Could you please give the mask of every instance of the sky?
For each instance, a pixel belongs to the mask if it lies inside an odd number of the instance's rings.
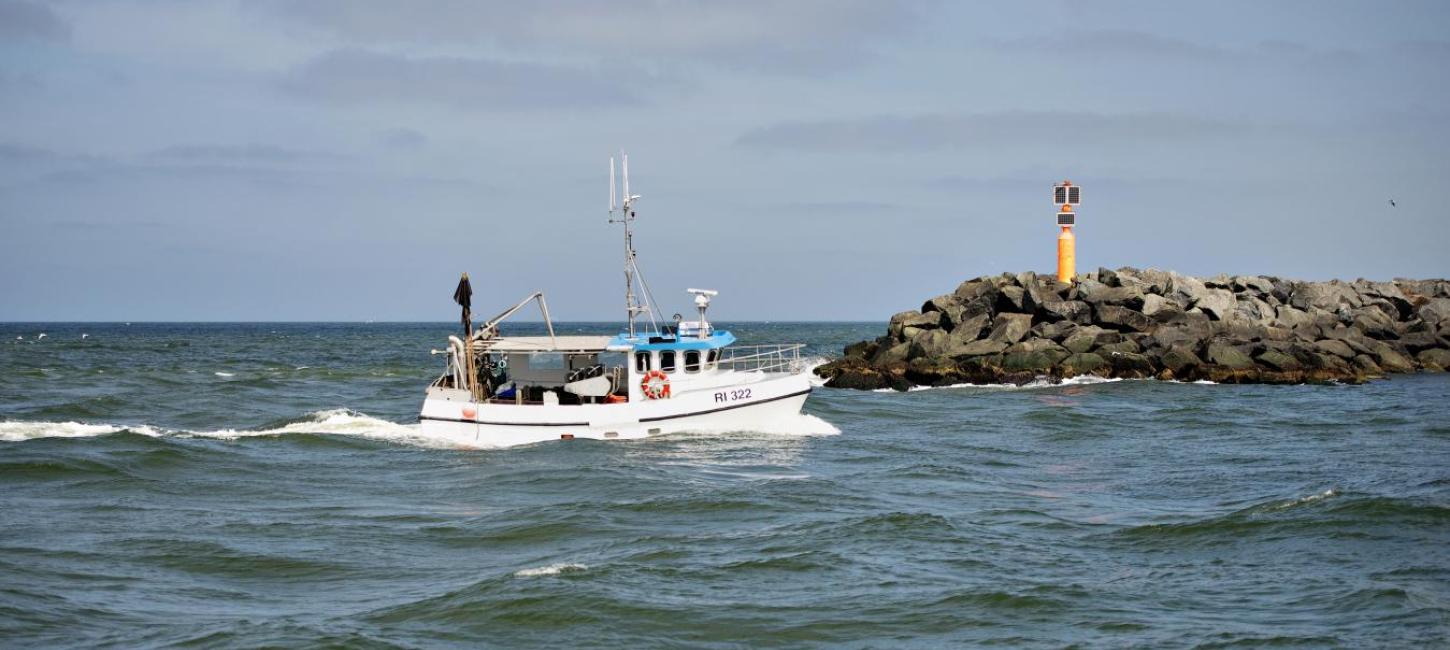
[[[1450,4],[1442,1],[1011,2],[556,0],[521,2],[338,0],[0,0],[0,321],[452,320],[457,276],[471,273],[476,313],[493,313],[540,289],[559,320],[623,320],[622,232],[608,223],[608,157],[629,152],[640,265],[665,315],[689,311],[688,286],[718,289],[711,315],[720,320],[882,320],[979,275],[1056,268],[1056,229],[1050,186],[1066,178],[1084,187],[1077,228],[1078,268],[1156,267],[1192,274],[1265,274],[1304,279],[1450,276],[1450,220],[1438,213],[1450,164]]]

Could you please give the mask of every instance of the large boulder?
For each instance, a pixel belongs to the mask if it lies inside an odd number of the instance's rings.
[[[944,386],[960,383],[962,378],[957,363],[946,357],[921,357],[912,360],[907,366],[904,373],[906,379],[915,385],[938,386]]]
[[[1068,294],[1068,299],[1075,300],[1086,300],[1086,297],[1103,290],[1109,287],[1094,279],[1088,278],[1084,278],[1079,280]]]
[[[1260,363],[1278,370],[1287,371],[1300,370],[1304,365],[1293,355],[1273,349],[1268,349],[1261,353],[1257,358]]]
[[[1150,293],[1143,295],[1140,312],[1151,318],[1156,318],[1158,314],[1163,313],[1175,306],[1160,295]]]
[[[1092,325],[1076,328],[1072,334],[1063,339],[1063,347],[1073,353],[1087,352],[1105,343],[1112,343],[1121,340],[1121,336],[1115,332],[1111,332],[1100,327]]]
[[[1363,296],[1388,303],[1394,310],[1393,316],[1397,319],[1404,319],[1413,313],[1413,303],[1394,282],[1374,282],[1363,280],[1358,280],[1353,285]]]
[[[1191,307],[1207,293],[1207,288],[1202,281],[1192,277],[1170,273],[1170,286],[1165,296],[1186,308]]]
[[[906,361],[910,357],[911,344],[905,342],[887,346],[880,346],[877,352],[871,359],[871,364],[879,366],[893,363]]]
[[[954,309],[960,309],[962,302],[953,294],[945,294],[930,299],[923,303],[920,312],[925,313],[934,311],[945,314]]]
[[[899,340],[903,338],[905,328],[925,329],[936,328],[940,326],[942,319],[941,313],[936,311],[924,313],[913,310],[894,314],[888,323],[888,334]]]
[[[1039,339],[1034,339],[1011,346],[1004,354],[1002,360],[1002,366],[1004,370],[1013,371],[1024,371],[1045,372],[1070,355],[1067,351],[1053,342]]]
[[[1118,276],[1122,286],[1137,286],[1145,295],[1150,294],[1164,295],[1171,289],[1171,274],[1161,270],[1153,268],[1139,270],[1128,267],[1118,269]]]
[[[1275,322],[1279,325],[1291,329],[1304,325],[1311,325],[1315,322],[1315,318],[1308,312],[1289,305],[1279,305],[1276,309],[1276,313]]]
[[[1222,320],[1228,317],[1238,304],[1233,293],[1226,289],[1205,289],[1201,296],[1196,302],[1194,306],[1206,313],[1215,320]]]
[[[1233,317],[1262,325],[1271,324],[1277,316],[1275,307],[1256,297],[1244,295],[1239,295],[1236,300],[1236,304],[1232,313]]]
[[[1415,313],[1423,323],[1436,326],[1446,322],[1450,322],[1450,298],[1423,298]]]
[[[1247,354],[1227,342],[1216,340],[1209,343],[1206,353],[1207,360],[1212,364],[1237,369],[1252,367],[1255,363]]]
[[[1289,298],[1289,303],[1296,308],[1307,311],[1311,306],[1331,312],[1336,312],[1342,307],[1353,309],[1363,305],[1363,300],[1355,290],[1350,286],[1336,280],[1328,282],[1308,282],[1299,284]]]
[[[1373,359],[1377,365],[1388,372],[1403,373],[1414,371],[1413,363],[1391,345],[1383,341],[1370,340],[1367,345]]]
[[[986,314],[979,314],[955,324],[951,330],[951,335],[954,342],[964,343],[973,341],[981,337],[991,323],[991,317]]]
[[[836,388],[845,388],[865,390],[872,390],[888,387],[888,382],[886,376],[873,366],[860,359],[840,359],[815,368],[816,374],[827,379],[826,386]]]
[[[1136,354],[1142,352],[1142,347],[1136,342],[1126,338],[1118,342],[1105,344],[1098,346],[1094,351],[1101,355],[1122,354]]]
[[[1182,321],[1160,326],[1152,333],[1151,347],[1168,349],[1178,345],[1184,345],[1192,349],[1197,350],[1202,348],[1204,341],[1211,337],[1212,333],[1207,323],[1200,323],[1192,321]]]
[[[1383,369],[1378,366],[1371,356],[1367,355],[1358,355],[1349,362],[1357,374],[1362,377],[1378,377],[1384,374]]]
[[[1031,337],[1050,339],[1060,341],[1064,340],[1078,329],[1079,325],[1066,321],[1053,321],[1051,322],[1041,322],[1034,325],[1030,332]]]
[[[1032,316],[1028,314],[1000,313],[995,317],[993,329],[987,338],[992,340],[1005,342],[1009,344],[1018,342],[1030,331]]]
[[[1107,304],[1103,304],[1096,307],[1097,319],[1098,323],[1104,326],[1123,331],[1147,332],[1153,329],[1154,323],[1141,313],[1124,306]]]
[[[1195,354],[1192,347],[1183,344],[1179,344],[1171,347],[1160,356],[1160,361],[1163,366],[1172,371],[1177,377],[1183,377],[1203,364],[1202,360]]]
[[[1086,323],[1091,321],[1091,308],[1089,304],[1083,301],[1075,300],[1048,300],[1041,303],[1038,308],[1038,313],[1047,321],[1058,321],[1063,320],[1078,323]]]
[[[1318,352],[1326,354],[1330,354],[1347,359],[1351,359],[1355,357],[1357,353],[1350,348],[1344,341],[1333,339],[1325,339],[1313,343],[1313,348]]]
[[[1262,277],[1256,276],[1236,276],[1232,278],[1231,287],[1236,293],[1243,293],[1250,292],[1261,298],[1271,295],[1274,289],[1274,285],[1268,280]]]
[[[1122,286],[1112,287],[1099,285],[1099,288],[1083,294],[1082,299],[1092,305],[1120,305],[1135,309],[1143,305],[1144,297],[1142,291],[1136,287],[1126,287]]]
[[[949,355],[958,359],[969,357],[999,354],[1007,348],[1008,344],[1004,341],[988,339],[983,339],[970,342],[949,349]]]
[[[1100,373],[1109,370],[1111,366],[1102,356],[1094,353],[1073,353],[1059,363],[1059,369],[1063,377],[1071,377],[1080,375]]]
[[[1408,352],[1415,354],[1427,349],[1438,348],[1450,348],[1450,342],[1427,331],[1419,331],[1405,334],[1399,337],[1398,343],[1405,347]]]
[[[1143,354],[1121,353],[1112,353],[1105,356],[1112,369],[1112,375],[1116,377],[1131,379],[1147,378],[1152,377],[1157,373],[1157,369],[1152,359]]]
[[[1436,348],[1423,350],[1416,355],[1416,359],[1425,370],[1434,371],[1443,371],[1450,370],[1450,350]]]
[[[1394,339],[1398,338],[1402,332],[1402,326],[1380,309],[1369,307],[1353,310],[1352,323],[1354,327],[1372,338],[1383,340]]]
[[[1031,313],[1035,305],[1031,303],[1024,288],[1016,286],[1006,286],[1001,289],[996,304],[996,311],[1001,312]]]
[[[947,347],[951,344],[952,338],[950,334],[943,330],[937,329],[924,330],[918,330],[920,332],[910,340],[909,358],[917,358],[938,356],[946,352]]]

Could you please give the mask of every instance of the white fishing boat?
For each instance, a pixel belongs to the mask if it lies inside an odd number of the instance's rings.
[[[446,358],[444,373],[428,387],[420,416],[422,435],[464,446],[501,447],[564,439],[632,439],[680,431],[714,432],[768,430],[783,419],[798,417],[812,387],[798,344],[740,346],[731,332],[713,327],[706,315],[715,291],[690,288],[698,318],[687,322],[677,313],[672,322],[662,322],[636,260],[631,229],[639,196],[629,194],[627,156],[622,161],[622,200],[616,200],[615,161],[610,159],[610,222],[624,226],[626,327],[622,333],[593,336],[556,336],[544,295],[538,291],[475,329],[470,314],[472,288],[465,273],[454,296],[463,308],[464,337],[450,336],[448,348],[432,352]],[[547,336],[500,336],[499,325],[531,302],[538,303]]]

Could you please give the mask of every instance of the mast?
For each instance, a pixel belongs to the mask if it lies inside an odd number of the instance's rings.
[[[636,319],[639,314],[651,312],[648,307],[639,303],[634,292],[635,277],[637,272],[636,255],[632,243],[632,230],[631,225],[635,218],[633,202],[641,196],[629,194],[628,159],[626,154],[621,154],[623,190],[622,202],[616,203],[615,165],[613,156],[610,160],[610,184],[609,223],[622,223],[624,228],[626,307],[628,326],[628,333],[631,338],[637,336]],[[614,218],[614,212],[620,209],[620,217]]]

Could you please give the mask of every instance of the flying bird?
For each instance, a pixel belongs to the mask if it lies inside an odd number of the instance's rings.
[[[1393,207],[1397,207],[1397,206],[1396,202],[1392,199],[1388,201],[1392,208]]]

